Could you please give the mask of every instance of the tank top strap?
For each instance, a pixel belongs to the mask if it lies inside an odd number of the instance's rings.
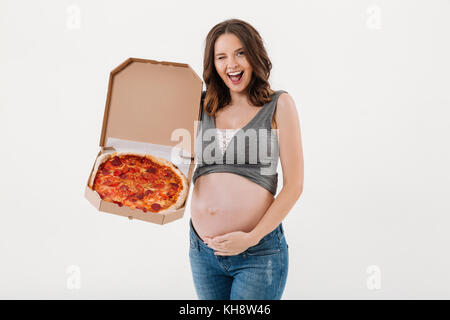
[[[202,128],[206,129],[205,130],[213,127],[214,125],[214,119],[205,112],[204,107],[205,109],[204,103],[204,99],[206,95],[206,91],[203,91],[202,93],[201,106],[201,116],[200,120]]]
[[[206,91],[202,91],[201,100],[201,112],[200,121],[203,120],[204,112],[205,114],[204,109],[204,99],[206,95]]]
[[[264,105],[260,111],[261,114],[256,115],[258,116],[257,120],[254,124],[255,126],[262,127],[270,129],[272,126],[272,121],[275,110],[279,96],[283,93],[287,93],[287,91],[283,90],[277,90],[272,95],[272,101],[271,101]]]

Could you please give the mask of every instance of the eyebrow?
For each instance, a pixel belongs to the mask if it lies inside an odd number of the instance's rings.
[[[224,55],[226,53],[218,53],[214,56]],[[240,50],[243,50],[242,46],[241,48],[235,50],[234,52],[236,52]]]

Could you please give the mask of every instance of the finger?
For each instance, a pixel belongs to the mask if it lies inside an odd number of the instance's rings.
[[[213,239],[212,241],[217,244],[225,244],[229,243],[230,240],[224,239],[226,240],[219,240]]]
[[[220,245],[216,245],[216,246],[219,251],[228,252],[229,250],[226,246],[222,245],[218,244]]]
[[[220,251],[227,251],[225,247],[223,245],[215,243],[214,242],[208,241],[207,243],[208,247],[209,247],[215,250]]]
[[[213,241],[220,243],[220,242],[224,242],[228,240],[228,237],[225,235],[221,235],[223,236],[217,236],[213,238]]]

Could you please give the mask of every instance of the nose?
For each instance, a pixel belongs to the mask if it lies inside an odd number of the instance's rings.
[[[236,62],[235,57],[231,57],[229,61],[229,69],[231,70],[235,70],[237,68],[238,64]]]

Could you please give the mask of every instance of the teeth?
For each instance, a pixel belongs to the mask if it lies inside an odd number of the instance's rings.
[[[228,73],[228,75],[232,76],[233,75],[239,75],[242,71],[238,72],[232,73]]]

